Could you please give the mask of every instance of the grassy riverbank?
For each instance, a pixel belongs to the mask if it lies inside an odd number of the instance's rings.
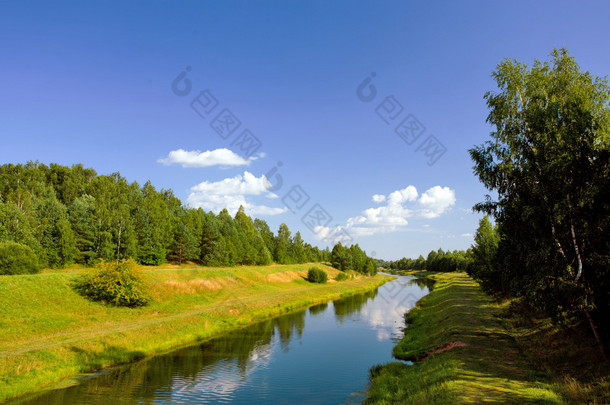
[[[396,362],[371,369],[372,381],[368,399],[369,403],[449,404],[460,403],[610,403],[609,363],[600,363],[593,340],[581,329],[561,329],[552,326],[548,319],[538,318],[507,302],[499,304],[483,293],[475,282],[463,273],[420,273],[437,280],[432,293],[423,298],[408,316],[409,325],[403,338],[394,349],[395,357],[416,361],[412,366]]]
[[[325,284],[311,284],[304,280],[310,264],[219,268],[200,268],[193,266],[145,269],[143,274],[150,287],[153,300],[148,306],[135,309],[107,306],[91,302],[76,294],[70,287],[71,282],[81,270],[56,271],[34,275],[0,277],[0,401],[39,389],[70,376],[133,360],[197,340],[209,338],[220,333],[281,313],[374,288],[388,280],[389,276],[359,277],[350,280]],[[339,272],[329,266],[317,265],[329,273],[329,279],[333,279]]]

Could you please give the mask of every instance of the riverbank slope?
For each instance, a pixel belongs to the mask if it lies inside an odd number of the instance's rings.
[[[315,264],[329,274],[329,284],[310,284],[305,279],[307,271],[313,264],[295,265],[247,266],[228,268],[204,268],[192,266],[145,269],[143,273],[154,299],[148,306],[140,308],[113,307],[91,302],[76,294],[69,285],[82,270],[55,271],[33,275],[0,277],[0,401],[34,391],[71,376],[134,360],[149,355],[165,351],[187,343],[208,338],[281,313],[372,289],[390,280],[390,276],[358,277],[340,282],[333,281],[339,271],[328,266]]]
[[[498,303],[481,291],[477,283],[463,273],[440,273],[416,272],[407,274],[430,277],[436,280],[433,291],[419,301],[417,307],[410,312],[405,336],[394,348],[395,357],[416,362],[412,366],[396,362],[371,368],[371,385],[366,403],[382,404],[397,403],[421,404],[497,403],[609,403],[610,380],[607,375],[607,364],[600,363],[594,342],[586,336],[567,336],[566,333],[579,333],[560,331],[544,319],[521,313],[510,302]],[[589,382],[575,379],[566,367],[571,367]],[[568,351],[575,348],[575,337],[581,347],[579,351],[568,355]],[[559,370],[559,359],[570,355],[563,361],[564,370]],[[579,363],[569,362],[573,359],[579,358]],[[567,347],[562,351],[560,347],[563,342]]]

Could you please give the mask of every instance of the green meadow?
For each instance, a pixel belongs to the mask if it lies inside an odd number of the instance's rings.
[[[49,271],[33,275],[0,276],[0,401],[50,386],[68,377],[101,369],[172,349],[190,342],[207,339],[226,331],[238,328],[274,315],[375,288],[392,278],[382,275],[367,278],[350,271],[348,281],[334,281],[340,271],[322,264],[316,265],[328,273],[329,281],[325,284],[309,283],[306,279],[311,264],[248,266],[221,268],[204,268],[192,265],[145,268],[143,272],[152,300],[147,306],[136,308],[115,307],[89,301],[74,292],[72,282],[84,269]]]

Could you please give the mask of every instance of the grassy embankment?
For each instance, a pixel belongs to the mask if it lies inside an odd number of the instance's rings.
[[[594,341],[584,327],[562,328],[552,325],[549,319],[538,317],[526,312],[516,301],[499,303],[482,292],[476,282],[463,273],[436,273],[418,272],[417,276],[427,276],[437,280],[432,293],[424,297],[408,316],[409,325],[402,340],[394,348],[395,357],[416,361],[412,366],[396,362],[371,368],[372,382],[367,403],[451,404],[460,403],[578,403],[603,404],[610,403],[610,363],[601,361]]]
[[[279,265],[226,268],[200,268],[193,266],[145,269],[143,274],[150,287],[153,300],[148,306],[134,309],[108,306],[91,302],[76,294],[70,287],[72,279],[86,269],[55,271],[35,275],[13,276],[0,276],[0,401],[39,389],[70,376],[133,360],[218,334],[281,313],[374,288],[388,280],[388,276],[360,277],[338,283],[333,280],[339,272],[331,267],[320,265],[329,275],[329,284],[310,284],[304,278],[311,264],[283,266]]]

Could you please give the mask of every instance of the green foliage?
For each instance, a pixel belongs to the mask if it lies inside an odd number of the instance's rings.
[[[348,270],[353,268],[352,256],[350,250],[346,248],[339,242],[332,248],[331,258],[331,262],[332,266],[339,270],[344,271]]]
[[[162,264],[166,262],[166,251],[163,247],[159,247],[155,248],[150,246],[143,246],[140,250],[138,262],[144,265],[157,266]]]
[[[350,279],[349,275],[348,274],[344,272],[339,272],[335,278],[336,281],[344,281]]]
[[[372,276],[377,274],[377,262],[372,258],[368,257],[364,251],[356,244],[349,247],[344,247],[339,241],[333,248],[330,257],[331,265],[337,269],[342,271],[353,270],[362,274]]]
[[[311,267],[308,271],[307,280],[312,283],[326,283],[327,281],[327,277],[328,277],[326,272],[316,267]]]
[[[39,198],[33,200],[34,217],[38,225],[35,232],[36,237],[40,242],[43,251],[43,255],[40,259],[43,266],[48,266],[53,268],[64,267],[71,264],[76,250],[74,234],[68,221],[67,210],[65,206],[55,197],[55,193],[52,189],[46,188]]]
[[[178,222],[174,234],[174,243],[172,244],[169,257],[180,264],[186,261],[194,259],[198,257],[200,252],[198,247],[197,238],[187,226],[182,222]]]
[[[270,229],[266,221],[256,218],[254,221],[254,225],[257,230],[261,236],[265,245],[269,252],[275,252],[275,237],[273,233]],[[273,257],[270,258],[273,260]]]
[[[301,235],[298,230],[292,240],[291,246],[289,250],[289,253],[295,263],[302,263],[307,261],[305,249],[304,242]]]
[[[68,215],[74,235],[75,241],[75,262],[82,264],[88,264],[92,263],[96,255],[95,248],[95,227],[93,222],[93,218],[95,205],[95,199],[89,195],[85,194],[73,200],[68,209]]]
[[[289,250],[291,243],[291,233],[288,227],[285,223],[282,223],[278,230],[278,234],[276,238],[274,256],[274,262],[281,264],[287,264],[291,263],[291,258],[289,255]]]
[[[0,241],[13,241],[30,247],[38,257],[40,265],[55,268],[67,266],[74,262],[89,266],[98,259],[113,261],[132,257],[140,264],[159,265],[169,260],[180,263],[191,261],[210,266],[267,265],[275,261],[280,264],[329,261],[331,252],[307,244],[298,232],[293,236],[285,223],[281,225],[276,238],[265,221],[252,219],[241,206],[233,218],[226,209],[217,214],[183,206],[170,190],[156,190],[149,180],[142,186],[135,182],[130,183],[118,173],[98,176],[93,169],[85,169],[82,165],[62,166],[53,163],[49,166],[35,162],[23,164],[4,164],[0,168]]]
[[[485,95],[489,109],[488,122],[496,128],[487,142],[470,150],[475,173],[483,184],[497,195],[496,201],[489,197],[474,208],[495,217],[500,238],[494,260],[494,271],[481,272],[478,277],[508,296],[525,296],[531,304],[546,311],[559,321],[579,318],[587,321],[595,333],[597,322],[607,333],[610,328],[610,240],[607,235],[610,231],[610,89],[606,79],[583,72],[564,48],[551,53],[551,62],[535,61],[533,67],[508,59],[501,61],[493,75],[499,89]]]
[[[468,274],[481,283],[486,290],[494,292],[500,291],[501,277],[495,264],[495,259],[498,247],[499,237],[497,230],[497,226],[494,227],[486,215],[479,221],[479,225],[474,238],[475,244],[472,248],[472,261],[467,269]]]
[[[118,263],[101,261],[91,273],[86,273],[74,281],[74,289],[81,295],[94,301],[102,301],[117,306],[136,307],[146,305],[150,299],[144,281],[135,261],[131,259],[125,259]]]
[[[358,244],[350,245],[349,252],[350,256],[351,254],[352,269],[360,273],[367,273],[366,269],[367,261],[367,257]]]
[[[40,272],[40,268],[37,257],[33,250],[27,246],[13,242],[0,242],[0,275],[29,274]]]
[[[448,251],[446,252],[439,248],[437,251],[431,250],[425,259],[421,254],[418,259],[403,258],[396,261],[382,263],[384,267],[394,270],[426,270],[440,272],[449,272],[463,270],[467,269],[471,260],[471,251]]]
[[[365,264],[363,269],[363,273],[369,275],[369,276],[373,276],[377,274],[377,263],[375,259],[368,257],[370,258],[366,258]]]

